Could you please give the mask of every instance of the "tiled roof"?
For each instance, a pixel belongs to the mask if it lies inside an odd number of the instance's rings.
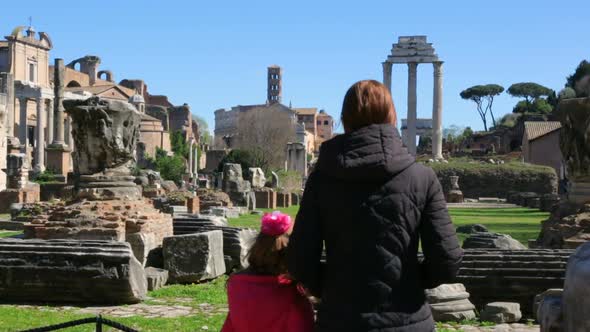
[[[317,108],[291,108],[299,115],[313,115],[317,113]]]
[[[529,141],[531,141],[548,134],[561,128],[561,123],[557,121],[528,121],[524,123],[525,128],[525,132]]]

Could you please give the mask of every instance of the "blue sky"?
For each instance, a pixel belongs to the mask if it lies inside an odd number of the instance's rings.
[[[0,7],[0,32],[7,36],[16,25],[27,25],[30,15],[37,30],[49,33],[55,45],[50,58],[61,57],[67,62],[87,54],[99,55],[102,59],[101,68],[112,70],[117,81],[126,78],[143,78],[152,94],[167,94],[174,104],[190,103],[193,113],[204,117],[212,129],[214,125],[213,110],[239,104],[263,103],[266,98],[266,66],[276,63],[284,68],[283,103],[299,107],[319,107],[338,118],[344,93],[351,84],[360,79],[382,79],[382,62],[400,35],[426,35],[444,62],[444,126],[458,125],[484,129],[473,104],[458,97],[461,90],[474,84],[495,83],[508,87],[511,83],[531,81],[559,90],[581,60],[590,57],[587,25],[590,0],[571,0],[566,2],[542,0],[450,1],[295,1],[287,3],[280,1],[110,1],[47,1],[31,0],[27,1],[9,1]],[[424,64],[418,68],[418,117],[430,117],[432,110],[432,65]],[[392,83],[393,97],[400,117],[406,117],[407,66],[394,66]],[[504,94],[497,98],[494,108],[497,118],[511,111],[517,99]]]

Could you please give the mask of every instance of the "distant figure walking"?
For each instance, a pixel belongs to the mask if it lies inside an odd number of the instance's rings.
[[[251,248],[248,257],[249,267],[245,270],[231,276],[227,285],[229,312],[221,332],[311,332],[313,328],[314,313],[311,305],[306,296],[306,292],[301,285],[291,278],[287,272],[286,261],[286,252],[292,227],[292,222],[290,216],[277,212],[263,215],[260,234]]]
[[[388,88],[376,81],[360,81],[353,85],[345,95],[341,117],[345,133],[323,143],[315,170],[309,177],[290,241],[288,253],[288,269],[295,279],[301,282],[312,294],[321,299],[316,324],[317,331],[350,331],[411,332],[433,331],[435,325],[423,291],[454,280],[463,255],[447,210],[442,188],[433,170],[416,162],[403,145],[395,125],[396,113]],[[424,254],[424,260],[418,260],[419,242]],[[320,262],[324,249],[326,254],[325,269]]]

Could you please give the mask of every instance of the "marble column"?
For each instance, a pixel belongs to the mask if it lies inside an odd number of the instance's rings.
[[[410,62],[408,65],[408,95],[407,102],[408,106],[407,117],[407,136],[406,145],[409,151],[412,155],[416,155],[416,133],[417,111],[417,69],[418,63],[414,62]]]
[[[391,94],[392,71],[392,66],[393,64],[389,62],[384,62],[382,63],[383,67],[383,84],[387,87]]]
[[[54,92],[55,96],[54,107],[54,112],[56,128],[55,129],[56,131],[52,145],[65,145],[64,134],[64,117],[63,96],[64,88],[63,84],[64,80],[65,70],[63,59],[55,59],[55,67]]]
[[[21,153],[27,153],[28,144],[27,121],[27,107],[28,99],[23,97],[22,96],[19,100],[20,113],[19,122],[19,140],[21,143]]]
[[[53,100],[49,98],[47,108],[47,122],[46,126],[47,130],[47,135],[46,142],[47,140],[47,145],[51,144],[53,142],[54,132],[54,109]]]
[[[8,73],[6,76],[6,83],[7,89],[6,87],[7,101],[7,120],[6,133],[9,140],[15,136],[14,131],[15,116],[14,107],[15,102],[14,87],[14,80],[12,74]]]
[[[192,141],[193,140],[189,141],[189,148],[188,165],[188,169],[187,171],[190,179],[193,175],[192,169],[193,163],[193,152],[192,145]]]
[[[67,139],[67,143],[68,147],[72,150],[74,149],[74,142],[72,130],[73,126],[72,123],[72,119],[70,116],[66,116],[65,124],[66,126]]]
[[[442,61],[433,62],[434,72],[433,106],[432,121],[433,125],[432,132],[432,149],[433,159],[442,159],[442,111],[443,74]]]
[[[36,99],[37,107],[37,116],[35,134],[36,143],[35,146],[35,163],[34,167],[35,173],[42,173],[45,169],[44,157],[45,151],[45,137],[44,133],[43,120],[45,108],[45,100],[41,98]]]
[[[198,148],[197,144],[194,144],[193,147],[194,147],[193,158],[193,184],[197,185],[198,169],[199,161]]]

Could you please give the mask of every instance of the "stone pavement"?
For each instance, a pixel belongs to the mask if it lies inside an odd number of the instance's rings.
[[[480,327],[468,325],[461,325],[459,326],[455,325],[445,324],[441,325],[442,329],[437,327],[437,331],[443,331],[480,332],[539,332],[540,330],[539,325],[531,325],[516,323],[512,324],[499,324],[494,326]]]

